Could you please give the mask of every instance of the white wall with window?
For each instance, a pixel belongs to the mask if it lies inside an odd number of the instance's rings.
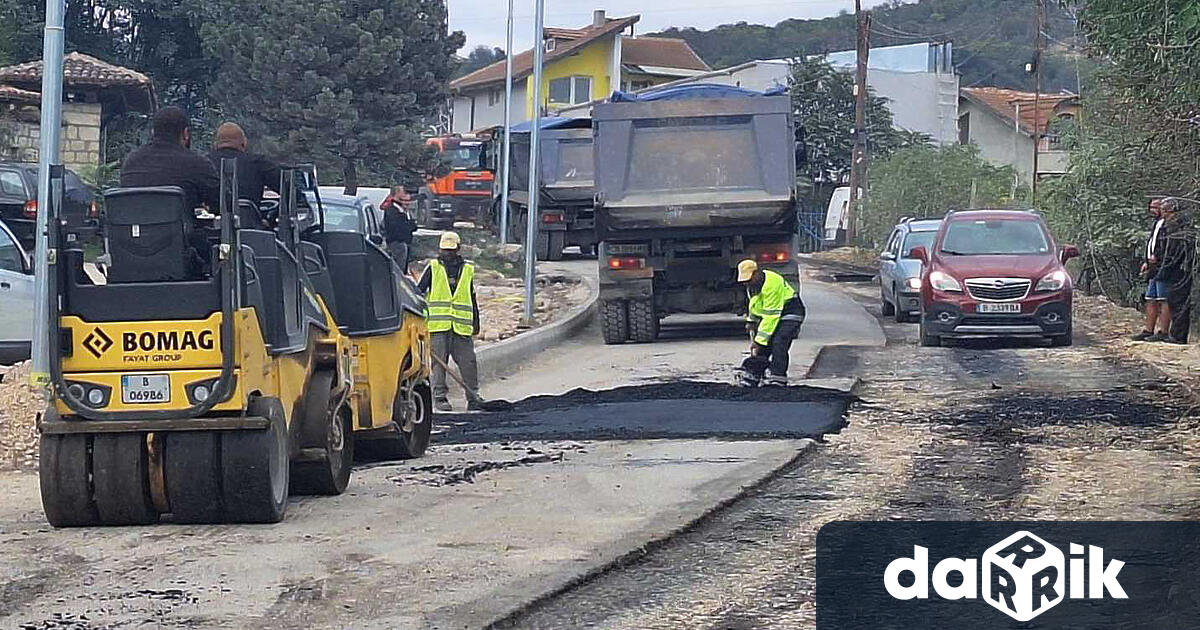
[[[453,110],[451,133],[466,133],[476,129],[503,125],[505,85],[501,82],[497,85],[486,89],[454,97],[452,106]],[[526,80],[520,79],[513,85],[513,99],[514,107],[512,117],[513,124],[526,121]]]

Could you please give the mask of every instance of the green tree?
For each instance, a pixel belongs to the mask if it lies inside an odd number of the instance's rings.
[[[489,47],[481,45],[475,47],[462,62],[455,76],[460,77],[490,65],[498,61],[503,61],[506,57],[504,50],[497,47]]]
[[[792,67],[789,88],[795,116],[795,124],[807,147],[807,170],[814,181],[840,182],[849,172],[852,159],[855,117],[854,78],[852,74],[836,70],[822,59],[795,60]],[[886,99],[878,97],[868,88],[866,119],[869,151],[873,159],[886,156],[901,145],[905,137],[893,127],[892,117],[886,106]]]
[[[899,150],[873,165],[862,216],[864,240],[870,245],[880,245],[900,218],[941,218],[948,210],[976,207],[1008,207],[1021,200],[1012,198],[1014,173],[1010,166],[996,167],[983,160],[974,145],[952,145],[939,147],[927,144],[917,144]]]
[[[393,168],[414,171],[433,169],[435,157],[421,143],[421,127],[446,102],[448,82],[455,68],[454,55],[465,39],[460,32],[448,33],[445,0],[270,0],[248,3],[237,0],[214,0],[221,16],[211,16],[203,30],[210,51],[220,64],[214,91],[225,113],[272,141],[293,160],[312,160],[341,172],[347,190],[356,191],[360,166],[372,170]]]

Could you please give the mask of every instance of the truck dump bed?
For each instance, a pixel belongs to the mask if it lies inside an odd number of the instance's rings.
[[[790,100],[785,96],[767,96],[741,91],[742,95],[721,98],[673,99],[602,103],[594,106],[595,178],[598,195],[597,222],[603,235],[627,234],[637,231],[687,228],[718,232],[786,226],[794,222],[795,155]]]
[[[552,125],[543,124],[539,137],[541,146],[540,165],[541,176],[539,184],[543,199],[553,204],[590,205],[594,196],[593,152],[591,122],[587,119],[553,119],[562,121]],[[530,135],[527,124],[514,127],[512,138],[511,174],[509,186],[511,198],[521,201],[527,197]]]

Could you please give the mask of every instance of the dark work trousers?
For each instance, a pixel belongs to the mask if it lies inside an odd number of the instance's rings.
[[[387,250],[389,254],[404,273],[407,273],[409,257],[409,244],[401,241],[391,241],[387,243]]]
[[[460,335],[452,331],[431,333],[431,347],[433,354],[449,365],[451,357],[463,380],[470,390],[467,394],[468,398],[478,398],[479,380],[476,356],[472,337]],[[435,400],[446,400],[448,396],[447,376],[444,368],[435,362],[432,371],[432,386]]]
[[[789,354],[792,343],[798,338],[802,323],[801,321],[785,319],[778,324],[768,347],[758,346],[758,356],[749,357],[743,364],[743,369],[755,376],[757,379],[761,379],[768,368],[773,376],[786,377],[790,359]]]

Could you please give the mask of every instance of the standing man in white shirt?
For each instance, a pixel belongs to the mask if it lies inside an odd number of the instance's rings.
[[[1153,199],[1149,205],[1149,211],[1154,220],[1145,249],[1145,259],[1141,267],[1141,274],[1147,278],[1145,323],[1142,331],[1132,336],[1134,341],[1160,341],[1166,339],[1169,333],[1170,314],[1167,299],[1168,288],[1165,283],[1156,279],[1162,256],[1162,251],[1165,240],[1165,219],[1162,212],[1162,199]]]

